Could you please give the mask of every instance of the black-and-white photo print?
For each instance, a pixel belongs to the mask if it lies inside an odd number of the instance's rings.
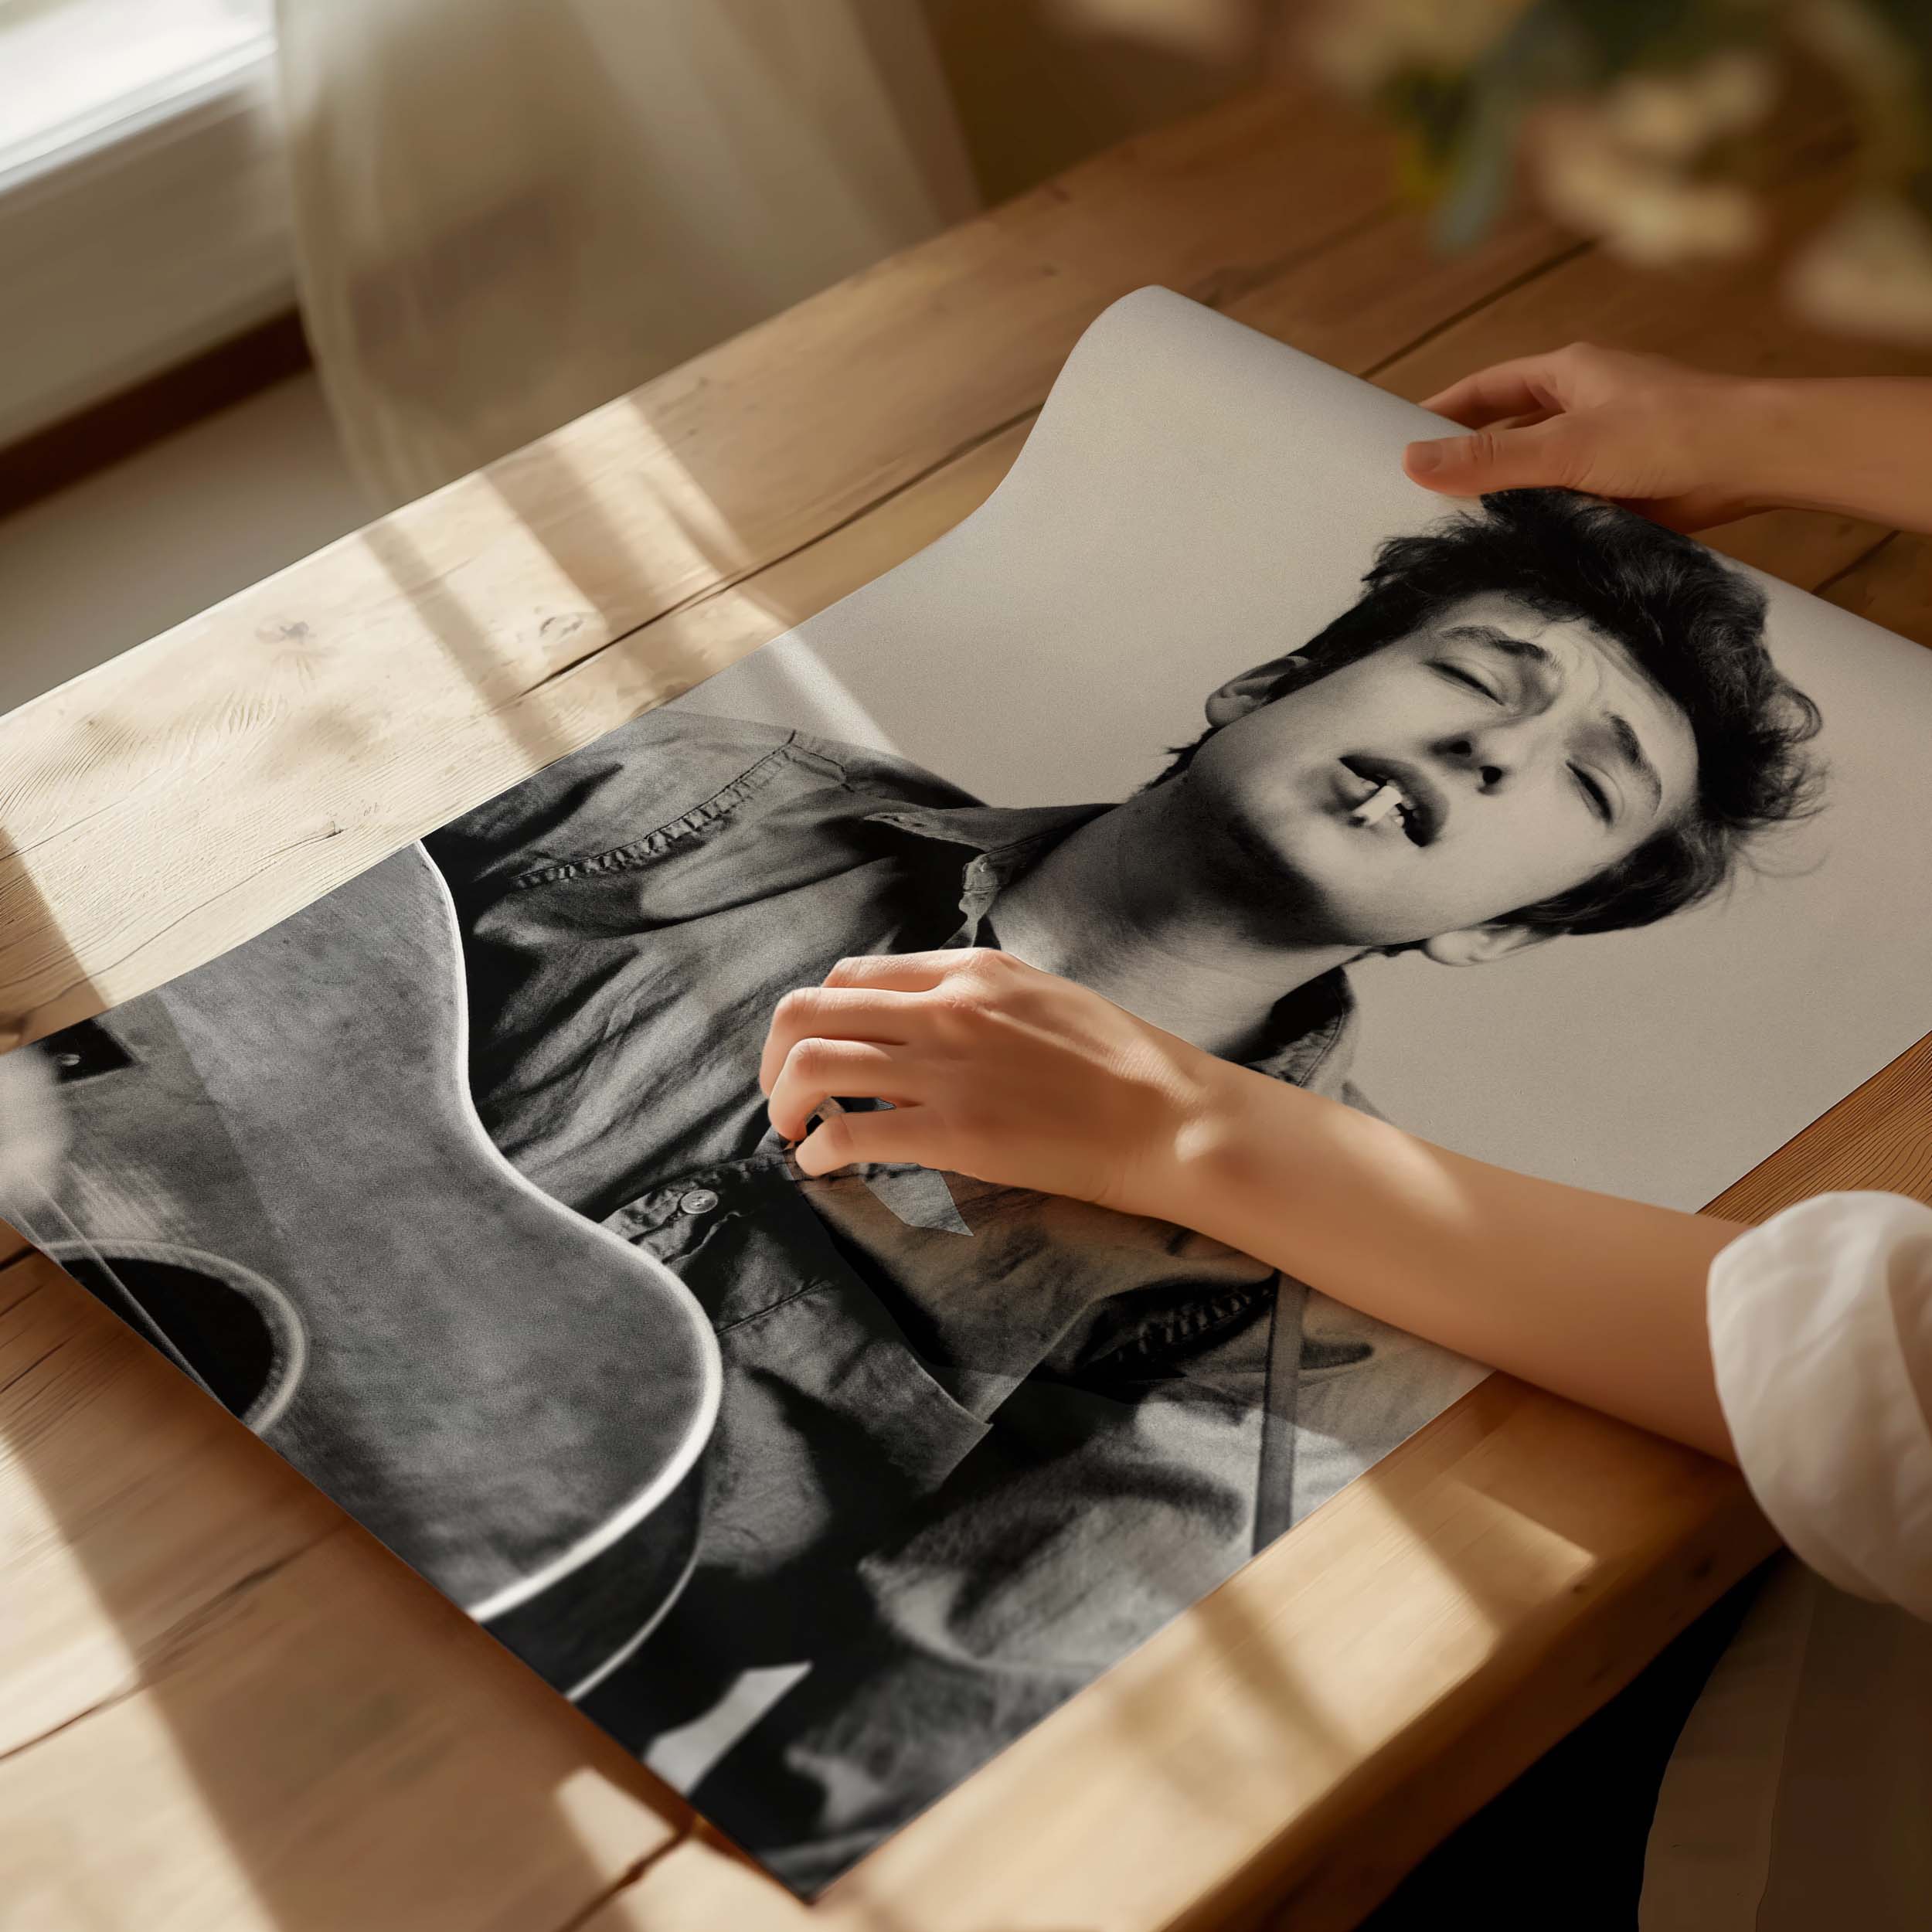
[[[941,542],[772,645],[480,806],[256,940],[34,1051],[59,1130],[44,1188],[0,1209],[290,1461],[798,1892],[810,1896],[1450,1406],[1486,1370],[1340,1306],[1245,1254],[1165,1223],[894,1161],[807,1174],[768,1113],[760,1058],[779,1002],[855,957],[984,948],[1069,978],[1208,1052],[1507,1165],[1678,1206],[1701,1206],[1917,1038],[1932,836],[1906,798],[1932,706],[1925,655],[1623,509],[1559,490],[1512,491],[1455,508],[1405,481],[1397,454],[1433,418],[1172,294],[1142,291],[1092,325],[1001,489]]]

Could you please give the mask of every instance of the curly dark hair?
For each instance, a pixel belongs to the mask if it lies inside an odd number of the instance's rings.
[[[1824,771],[1804,750],[1821,722],[1816,705],[1775,668],[1764,644],[1764,597],[1748,577],[1699,543],[1618,506],[1563,489],[1537,488],[1493,492],[1443,527],[1389,539],[1378,550],[1360,599],[1296,653],[1307,668],[1284,673],[1268,701],[1355,661],[1410,632],[1430,611],[1482,592],[1510,595],[1547,617],[1581,620],[1617,641],[1688,719],[1698,750],[1698,791],[1693,808],[1615,865],[1570,889],[1503,916],[1498,921],[1551,934],[1604,932],[1648,925],[1706,899],[1726,882],[1752,838],[1817,809]],[[1213,730],[1179,752],[1156,784],[1179,776]]]

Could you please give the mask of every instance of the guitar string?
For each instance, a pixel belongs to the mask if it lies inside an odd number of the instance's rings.
[[[55,1219],[124,1304],[123,1312],[131,1325],[212,1398],[219,1401],[208,1383],[107,1260],[93,1241],[63,1208],[49,1189],[36,1180],[32,1183]]]

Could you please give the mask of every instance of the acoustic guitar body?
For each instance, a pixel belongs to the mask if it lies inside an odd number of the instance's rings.
[[[468,1097],[465,996],[456,920],[440,873],[412,846],[266,934],[159,991],[40,1044],[60,1081],[73,1144],[56,1196],[0,1202],[6,1217],[171,1355],[311,1481],[566,1694],[583,1692],[636,1646],[675,1594],[695,1549],[702,1448],[719,1396],[717,1348],[702,1311],[668,1269],[536,1190],[491,1145]]]

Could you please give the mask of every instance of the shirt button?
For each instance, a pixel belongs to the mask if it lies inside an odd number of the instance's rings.
[[[686,1214],[696,1216],[709,1213],[719,1206],[719,1197],[716,1192],[706,1189],[695,1189],[684,1194],[679,1202],[680,1210]]]

